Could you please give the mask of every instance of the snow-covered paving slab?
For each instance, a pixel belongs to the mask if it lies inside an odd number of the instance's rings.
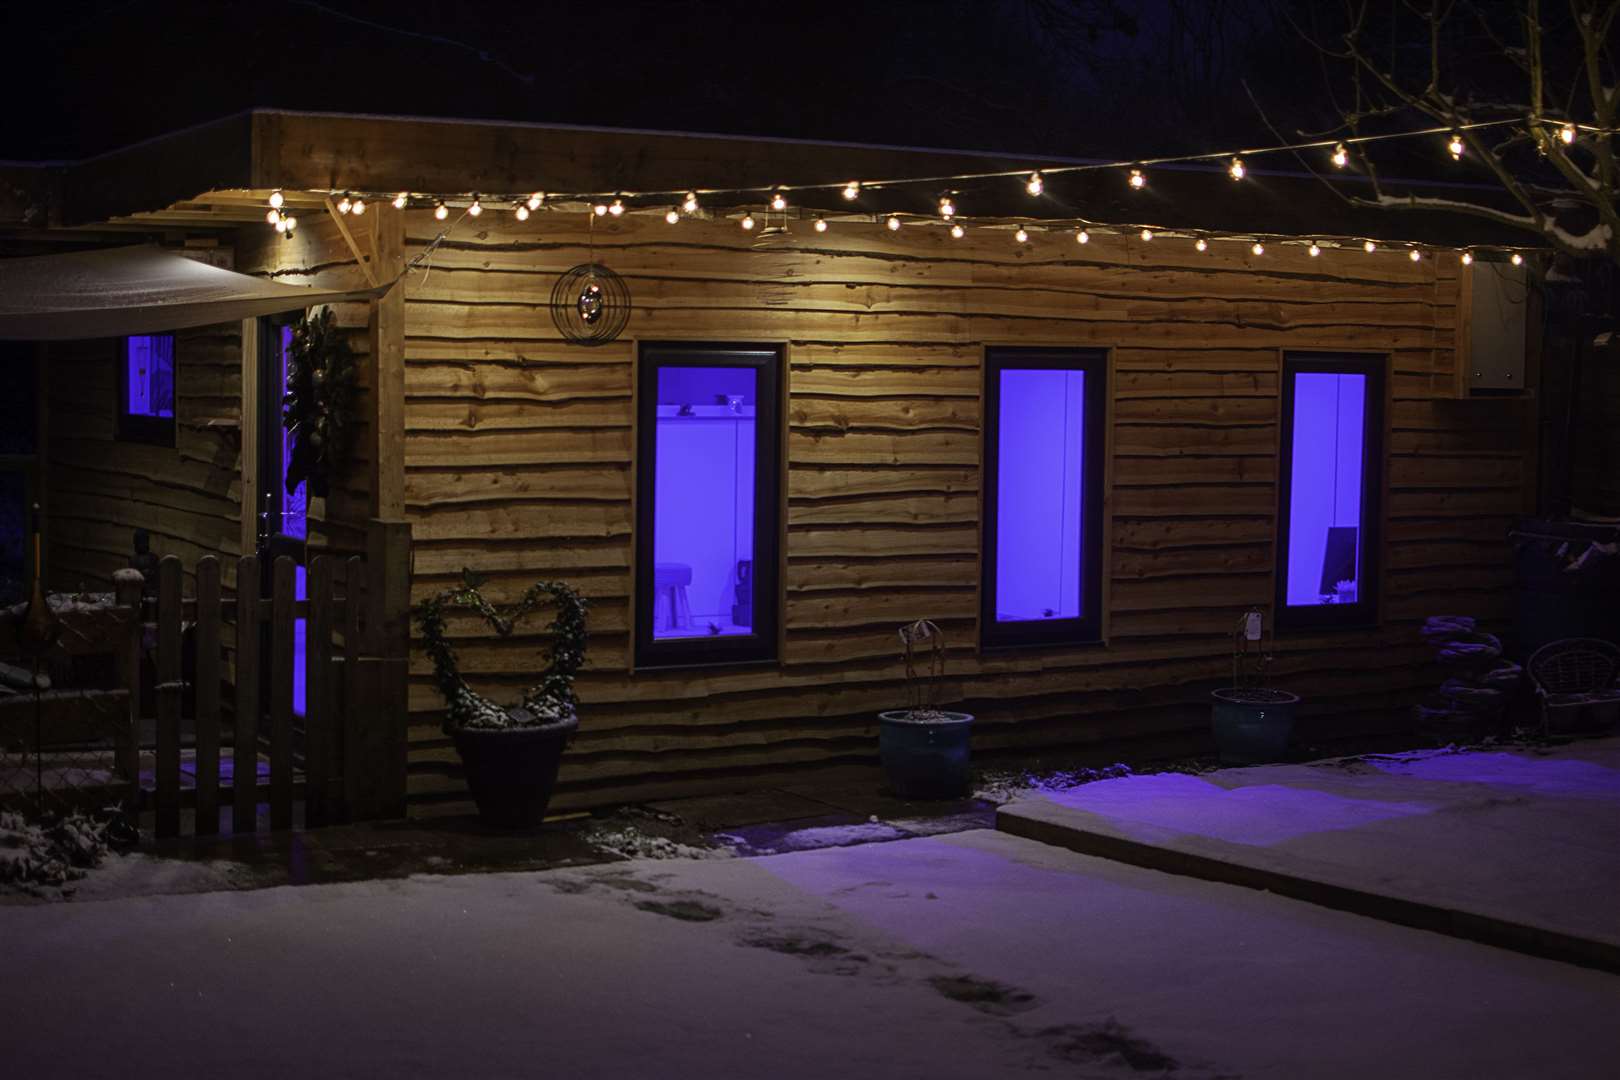
[[[1253,885],[1532,951],[1620,970],[1620,738],[1567,745],[1556,750],[1429,752],[1226,770],[1195,776],[1171,773],[1101,781],[1064,791],[1035,792],[997,809],[999,830],[1144,865]]]
[[[1620,979],[1240,889],[1142,870],[985,830],[752,859],[646,860],[536,873],[445,877],[0,908],[0,1014],[9,1017],[4,1071],[20,1076],[283,1075],[674,1077],[1303,1077],[1591,1077],[1620,1052]]]

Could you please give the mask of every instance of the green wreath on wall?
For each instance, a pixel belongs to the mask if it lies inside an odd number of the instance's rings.
[[[315,314],[307,314],[294,325],[287,364],[286,391],[282,404],[283,425],[293,438],[284,481],[289,495],[307,480],[311,497],[326,497],[332,480],[348,465],[353,441],[353,419],[357,372],[356,358],[343,331],[335,325],[330,307]]]
[[[529,587],[516,603],[499,609],[481,594],[482,578],[465,568],[462,583],[420,602],[414,610],[433,666],[436,683],[449,708],[443,727],[449,732],[466,728],[505,729],[543,726],[574,714],[577,703],[572,684],[585,656],[587,603],[574,588],[560,581],[539,581]],[[518,622],[547,603],[555,604],[556,612],[546,631],[552,638],[549,659],[537,683],[527,689],[518,704],[506,707],[471,690],[460,672],[457,656],[446,635],[446,611],[457,608],[476,610],[502,639],[511,635]]]

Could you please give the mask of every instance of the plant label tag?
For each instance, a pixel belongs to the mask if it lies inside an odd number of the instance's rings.
[[[1262,637],[1262,614],[1257,611],[1252,611],[1245,614],[1243,633],[1245,640],[1259,642]]]

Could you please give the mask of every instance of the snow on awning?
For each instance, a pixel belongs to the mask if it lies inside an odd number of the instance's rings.
[[[285,285],[226,270],[152,246],[120,248],[0,260],[0,340],[73,340],[146,334],[227,322],[336,302],[366,300],[382,295],[391,285],[348,291],[332,291]]]

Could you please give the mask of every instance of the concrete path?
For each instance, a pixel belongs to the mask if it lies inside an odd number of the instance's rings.
[[[1179,873],[1244,884],[1396,921],[1620,971],[1620,739],[1603,739],[1547,750],[1419,753],[1334,760],[1306,765],[1230,769],[1202,775],[1158,774],[1103,781],[1059,792],[1033,794],[998,809],[998,829],[1078,850]]]
[[[913,1077],[931,1080],[1018,1076],[1226,1078],[1547,1078],[1604,1076],[1620,1052],[1620,978],[1232,887],[1101,860],[983,829],[946,836],[743,859],[641,861],[533,873],[473,875],[0,908],[0,1016],[8,1017],[4,1074],[34,1077],[228,1076]]]

